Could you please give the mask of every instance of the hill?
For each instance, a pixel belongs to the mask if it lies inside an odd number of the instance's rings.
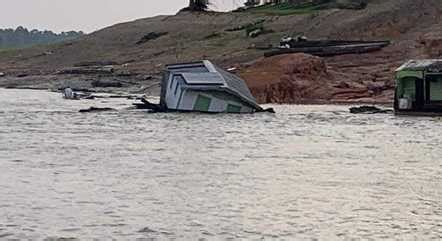
[[[123,90],[140,93],[157,83],[164,65],[170,63],[209,59],[224,67],[237,66],[239,74],[246,79],[253,92],[261,102],[285,102],[294,103],[324,101],[388,101],[392,98],[393,78],[393,71],[401,63],[411,58],[439,57],[442,50],[442,2],[438,0],[371,0],[366,8],[361,10],[337,9],[318,10],[305,14],[281,15],[243,12],[227,13],[203,13],[181,12],[174,16],[159,16],[115,25],[68,42],[14,51],[0,52],[0,72],[4,72],[8,77],[0,79],[0,86],[11,87],[60,88],[69,85],[90,88],[92,80],[103,79],[123,82]],[[283,83],[294,81],[284,77],[284,66],[291,66],[299,58],[288,57],[283,62],[278,55],[276,59],[262,59],[263,51],[255,47],[278,43],[281,37],[301,33],[312,39],[337,39],[368,40],[388,39],[393,41],[392,45],[379,52],[357,55],[349,55],[318,59],[326,72],[319,80],[307,74],[303,75],[303,87],[308,86],[310,82],[322,86],[321,92],[315,92],[317,88],[302,88],[303,94],[299,95],[299,85]],[[104,65],[113,64],[115,72],[107,74],[99,71],[95,74],[63,71],[74,66]],[[245,31],[226,31],[257,22],[259,19],[266,31],[255,38],[247,37]],[[257,66],[263,63],[275,73],[266,79],[258,78],[262,74]],[[307,63],[316,63],[311,56],[303,56]],[[332,91],[343,94],[334,95],[324,93]],[[280,98],[283,92],[286,97]]]

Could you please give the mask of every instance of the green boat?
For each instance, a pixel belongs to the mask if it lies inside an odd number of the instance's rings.
[[[442,115],[442,59],[429,59],[425,60],[411,60],[404,64],[396,70],[396,86],[394,107],[396,114],[417,115]]]

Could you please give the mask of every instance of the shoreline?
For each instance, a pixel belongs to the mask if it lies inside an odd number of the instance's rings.
[[[295,103],[259,103],[265,105],[306,105],[304,106],[313,105],[323,106],[330,105],[342,106],[363,105],[369,105],[373,106],[376,105],[391,108],[393,107],[393,102],[387,102],[379,101],[375,102],[363,101],[345,101],[329,100],[331,101],[323,100],[308,100]],[[94,94],[111,95],[107,97],[100,97],[94,96],[100,98],[128,98],[135,99],[140,97],[145,94],[137,94],[129,92],[122,90],[117,92],[113,91],[104,91],[91,90],[83,92],[88,92]],[[0,89],[21,90],[30,90],[43,91],[55,93],[61,93],[61,92],[52,88],[34,87],[30,86],[12,87],[8,87],[0,86]],[[153,97],[157,98],[160,95],[146,95],[149,97]]]

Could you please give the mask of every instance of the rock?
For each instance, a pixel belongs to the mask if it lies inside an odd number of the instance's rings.
[[[123,86],[123,84],[122,83],[118,81],[102,80],[95,80],[91,82],[91,85],[94,87],[100,87],[105,88],[112,87],[119,88]]]
[[[113,66],[87,66],[85,67],[77,67],[67,68],[57,71],[56,74],[75,74],[73,75],[80,74],[88,75],[93,74],[113,74],[114,70]]]
[[[5,73],[1,72],[0,73],[0,77],[5,77]]]
[[[154,233],[158,232],[148,227],[144,227],[146,228],[143,228],[137,232],[144,233]]]
[[[248,37],[253,38],[255,38],[259,36],[263,31],[262,29],[256,29],[248,33]]]
[[[110,108],[101,108],[95,107],[91,107],[87,109],[83,109],[79,110],[80,113],[84,113],[97,112],[109,111],[113,111],[116,109]]]
[[[25,73],[21,73],[15,76],[19,78],[27,77],[29,75]]]
[[[386,82],[372,82],[367,85],[368,90],[373,92],[374,94],[378,94],[384,90],[388,88],[387,87],[385,83]]]
[[[345,82],[346,81],[341,81],[336,85],[333,87],[344,89],[350,88],[350,87],[349,83]]]
[[[146,43],[152,40],[156,39],[160,37],[168,34],[168,32],[151,32],[145,35],[137,42],[135,43],[138,45]]]
[[[70,88],[67,88],[63,90],[63,98],[68,99],[79,99],[79,98],[75,92]]]
[[[369,114],[386,113],[391,113],[392,111],[393,110],[388,110],[377,108],[379,107],[371,106],[362,106],[358,107],[354,107],[350,108],[350,113],[355,114]]]
[[[74,67],[80,67],[97,66],[107,66],[118,65],[118,62],[105,60],[106,61],[91,61],[81,62],[74,64]]]

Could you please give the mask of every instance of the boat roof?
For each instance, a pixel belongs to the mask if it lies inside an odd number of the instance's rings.
[[[216,66],[211,62],[207,60],[196,62],[167,65],[166,70],[172,73],[181,75],[188,86],[186,88],[199,90],[203,89],[225,91],[235,95],[250,105],[257,109],[263,109],[257,104],[256,100],[251,93],[245,81],[237,76],[222,69]]]
[[[422,60],[411,60],[407,62],[401,66],[396,70],[396,72],[403,71],[421,71],[438,72],[442,72],[442,59],[424,59]]]

